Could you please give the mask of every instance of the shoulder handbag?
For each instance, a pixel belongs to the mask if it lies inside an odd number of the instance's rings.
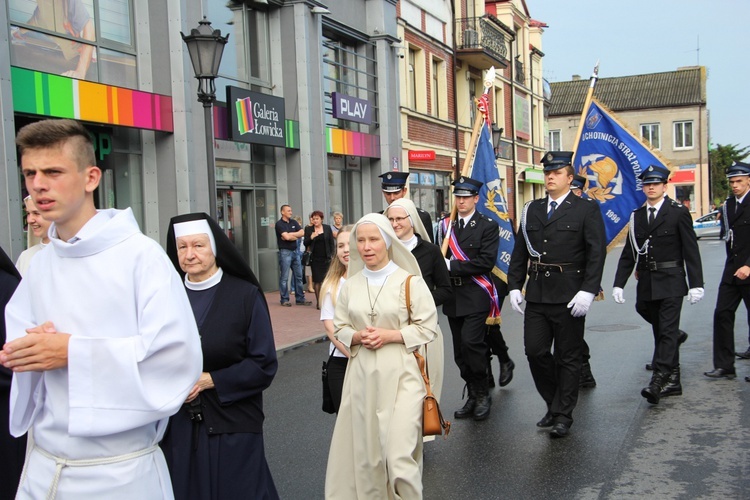
[[[309,266],[311,265],[312,257],[312,251],[314,247],[316,239],[312,239],[312,244],[311,244],[309,249],[306,249],[306,250],[301,257],[301,262],[302,266]]]
[[[323,394],[322,411],[331,414],[336,413],[336,410],[328,382],[328,366],[333,356],[333,353],[331,353],[327,362],[324,361],[322,367],[322,374]]]
[[[440,410],[439,405],[431,390],[429,378],[425,368],[425,359],[415,349],[414,354],[426,387],[426,393],[423,404],[423,420],[422,424],[423,432],[423,436],[440,435],[447,437],[450,431],[451,422],[444,419]],[[411,324],[410,285],[410,281],[413,276],[409,275],[406,280],[405,289],[406,302],[408,315],[408,323]]]

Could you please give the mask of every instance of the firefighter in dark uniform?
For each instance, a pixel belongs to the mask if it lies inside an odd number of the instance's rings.
[[[524,315],[522,289],[526,282],[526,304],[524,324],[525,350],[536,387],[547,406],[547,414],[537,423],[537,427],[551,427],[550,436],[554,438],[566,437],[573,422],[572,413],[577,401],[582,360],[581,356],[585,317],[594,298],[598,294],[606,255],[605,230],[599,206],[596,202],[577,197],[569,191],[574,176],[571,152],[557,151],[545,154],[542,160],[548,196],[527,203],[524,207],[509,267],[509,300],[513,309]],[[554,341],[554,355],[550,352]]]
[[[615,303],[624,304],[623,289],[635,267],[638,276],[636,310],[652,327],[654,337],[653,372],[649,385],[642,390],[641,394],[650,404],[658,404],[661,397],[682,394],[679,360],[679,346],[682,333],[679,328],[683,298],[686,294],[690,303],[695,305],[703,296],[703,279],[700,255],[691,215],[686,207],[666,195],[669,170],[661,166],[651,165],[640,174],[647,203],[633,212],[630,217],[629,235],[619,260],[614,281],[613,296]]]
[[[584,337],[582,345],[582,365],[579,383],[579,388],[592,388],[596,386],[596,382],[593,376],[590,363],[590,349]],[[585,185],[587,180],[584,176],[575,174],[570,186],[571,192],[578,197],[583,197]]]
[[[468,397],[463,407],[454,413],[456,419],[469,418],[482,421],[489,416],[491,404],[487,376],[489,349],[485,339],[486,323],[496,293],[491,277],[499,246],[499,229],[498,224],[475,209],[479,190],[483,184],[479,181],[464,176],[453,182],[457,217],[447,236],[451,241],[446,257],[454,297],[443,304],[443,312],[448,318],[453,340],[454,359],[460,371],[461,378],[466,382]]]
[[[734,334],[735,314],[741,300],[750,310],[750,200],[748,196],[750,189],[750,164],[735,162],[727,169],[727,176],[733,195],[728,198],[722,207],[721,217],[725,235],[727,256],[719,287],[713,323],[713,358],[714,370],[704,373],[709,378],[735,378],[736,374],[734,364]],[[750,382],[750,377],[744,378]]]
[[[405,197],[408,189],[406,186],[408,182],[409,172],[387,172],[379,176],[382,180],[381,188],[385,201],[389,205],[394,201]],[[418,214],[430,238],[430,242],[434,244],[434,239],[432,221],[431,217],[429,213],[417,207]],[[378,213],[383,214],[384,210]]]

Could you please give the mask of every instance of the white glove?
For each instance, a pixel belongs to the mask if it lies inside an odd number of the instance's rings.
[[[689,301],[691,305],[696,303],[702,299],[704,295],[704,289],[700,287],[696,288],[693,288],[688,291],[688,296],[687,300]]]
[[[521,314],[524,314],[524,312],[521,308],[524,298],[520,290],[514,289],[516,290],[510,290],[509,295],[509,301],[511,306],[513,310]]]
[[[445,263],[448,270],[450,271],[450,259],[444,258]]]
[[[621,304],[625,303],[625,300],[623,294],[623,289],[619,287],[614,287],[612,292],[612,296],[614,300],[617,304]]]
[[[580,317],[586,315],[595,296],[593,293],[583,291],[579,291],[574,297],[568,304],[567,307],[571,309],[571,315],[574,317]]]

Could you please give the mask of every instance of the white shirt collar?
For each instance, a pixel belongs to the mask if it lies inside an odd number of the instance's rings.
[[[401,240],[401,242],[405,247],[411,251],[416,247],[418,243],[418,239],[416,233],[414,233],[411,238],[405,240]]]
[[[653,206],[647,203],[647,207],[650,208],[654,208],[657,210],[653,213],[657,214],[664,203],[665,199],[667,198],[663,197],[661,200],[654,205]]]
[[[547,207],[547,211],[548,213],[550,208],[552,200],[556,202],[556,209],[560,207],[562,203],[570,192],[570,190],[566,192],[566,193],[555,199],[553,199],[548,194]]]
[[[476,209],[475,209],[468,215],[464,217],[460,217],[459,215],[459,219],[464,221],[464,227],[467,227],[469,223],[470,220],[473,216],[476,211]]]
[[[737,204],[741,204],[747,196],[748,192],[747,192],[740,198],[736,198]]]

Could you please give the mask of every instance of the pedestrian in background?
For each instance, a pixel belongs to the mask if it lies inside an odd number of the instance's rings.
[[[334,323],[335,309],[341,289],[347,278],[350,251],[349,240],[352,226],[342,226],[336,239],[336,257],[332,261],[321,287],[320,293],[323,297],[321,308],[320,318],[330,342],[329,357],[327,364],[328,384],[332,397],[334,408],[337,414],[340,406],[344,379],[349,353],[348,349],[335,337]]]
[[[275,222],[275,230],[277,237],[277,243],[279,251],[279,266],[280,276],[279,283],[280,301],[282,306],[291,307],[289,288],[287,286],[288,276],[291,269],[293,277],[295,301],[297,305],[311,305],[311,301],[306,300],[302,283],[303,271],[298,250],[297,240],[304,237],[304,231],[298,222],[294,220],[291,206],[285,204],[280,207],[281,218]]]
[[[48,245],[49,241],[48,231],[51,223],[42,217],[41,213],[34,203],[32,196],[27,196],[24,200],[25,207],[27,215],[27,221],[28,229],[39,242],[32,246],[22,252],[16,262],[16,266],[20,274],[23,276],[28,268],[34,255]]]
[[[203,212],[172,217],[167,236],[167,252],[176,270],[184,277],[184,284],[200,334],[203,353],[203,370],[178,413],[173,416],[161,445],[170,469],[176,499],[209,500],[248,498],[274,499],[278,496],[264,453],[263,430],[263,391],[270,386],[278,366],[268,306],[257,279],[242,256],[216,222]]]
[[[320,289],[335,251],[335,242],[332,231],[331,226],[323,223],[323,212],[318,210],[311,213],[311,218],[312,225],[305,228],[304,233],[304,241],[305,247],[311,252],[311,265],[313,287],[316,298],[316,307],[320,310]]]
[[[528,202],[524,207],[510,263],[508,277],[509,299],[512,308],[522,314],[523,295],[521,290],[526,286],[526,304],[524,322],[524,345],[535,384],[547,407],[547,412],[536,425],[542,428],[551,426],[550,437],[559,438],[567,436],[573,421],[572,414],[577,402],[582,359],[581,355],[586,314],[599,291],[606,254],[605,229],[598,203],[580,198],[570,193],[570,185],[573,180],[572,152],[552,151],[543,156],[546,197]]]
[[[333,223],[331,227],[334,237],[337,237],[338,233],[341,229],[343,225],[344,217],[342,213],[337,211],[333,213],[332,217]]]
[[[647,200],[645,205],[633,211],[630,217],[630,231],[619,260],[614,281],[613,296],[615,303],[624,304],[623,289],[633,269],[638,270],[636,310],[652,327],[654,338],[653,373],[649,384],[640,393],[650,404],[658,404],[660,397],[682,395],[679,356],[680,337],[684,334],[679,328],[683,297],[687,295],[691,305],[696,303],[704,296],[701,258],[691,216],[686,206],[666,196],[669,170],[659,165],[651,165],[641,173],[640,177]],[[687,273],[689,288],[685,279]]]
[[[358,221],[350,235],[350,246],[356,246],[357,252],[350,253],[349,276],[341,291],[334,318],[336,337],[350,353],[340,407],[330,447],[326,476],[325,495],[327,499],[350,499],[422,498],[422,412],[426,389],[413,352],[436,338],[437,312],[429,290],[419,275],[419,267],[414,257],[398,240],[387,219],[381,214],[368,214]],[[409,274],[410,298],[410,308],[406,302],[406,287]]]
[[[747,196],[750,189],[750,164],[735,161],[728,169],[726,174],[732,193],[722,206],[722,224],[724,228],[726,252],[726,259],[719,287],[713,322],[713,370],[703,373],[710,378],[725,378],[732,379],[736,377],[734,362],[735,356],[734,327],[736,310],[742,300],[750,311],[750,245],[750,203]],[[750,376],[744,379],[750,382]]]
[[[378,176],[382,179],[381,187],[385,202],[389,205],[398,199],[406,198],[408,189],[409,172],[387,172]],[[432,219],[428,212],[418,208],[417,210],[424,227],[428,228],[432,227]],[[432,233],[430,236],[430,242],[434,242]]]

